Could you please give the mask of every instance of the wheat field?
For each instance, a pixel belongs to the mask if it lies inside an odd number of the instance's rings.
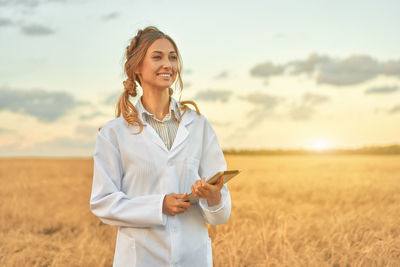
[[[232,200],[232,213],[228,223],[220,226],[208,226],[213,245],[213,259],[216,266],[400,266],[400,156],[231,156],[226,156],[229,168],[240,168],[244,171],[229,183]],[[93,163],[91,159],[0,159],[0,266],[111,266],[113,257],[117,228],[103,224],[90,213],[89,206]]]

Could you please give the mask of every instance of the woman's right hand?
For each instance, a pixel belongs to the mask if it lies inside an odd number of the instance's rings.
[[[183,198],[187,196],[187,192],[183,194],[167,194],[164,199],[163,204],[163,213],[168,214],[166,215],[174,216],[177,214],[182,213],[187,210],[190,206],[190,201],[184,201]]]

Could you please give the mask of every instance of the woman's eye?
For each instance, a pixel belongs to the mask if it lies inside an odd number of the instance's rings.
[[[159,56],[155,56],[151,58],[155,59],[160,59],[163,57]],[[170,59],[177,60],[177,56],[170,56]]]

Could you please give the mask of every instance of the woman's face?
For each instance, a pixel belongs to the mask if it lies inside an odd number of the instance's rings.
[[[154,89],[158,89],[162,90],[170,87],[174,82],[176,78],[177,74],[178,61],[177,54],[171,42],[167,39],[157,39],[148,49],[141,65],[136,72],[140,78],[142,88]]]

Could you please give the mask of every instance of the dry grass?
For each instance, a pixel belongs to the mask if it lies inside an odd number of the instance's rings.
[[[227,156],[229,168],[240,168],[245,171],[229,184],[233,203],[232,213],[229,223],[219,226],[209,226],[210,235],[213,240],[214,266],[400,266],[400,156]],[[89,211],[92,170],[92,159],[0,159],[0,266],[112,266],[116,228],[101,224]]]

